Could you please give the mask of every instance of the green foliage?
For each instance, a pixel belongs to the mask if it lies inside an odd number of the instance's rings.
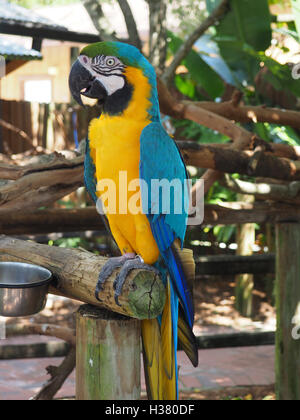
[[[87,241],[79,237],[75,237],[77,238],[63,238],[58,240],[52,241],[51,239],[48,243],[49,246],[57,246],[63,248],[81,248],[88,249],[89,247],[89,245]]]
[[[187,68],[189,72],[189,76],[195,83],[203,88],[213,100],[223,95],[224,89],[224,84],[221,78],[201,57],[196,51],[192,50],[187,56],[183,63]],[[169,31],[168,38],[169,42],[168,45],[172,53],[175,54],[180,47],[182,45],[183,41],[172,33]],[[179,78],[177,76],[176,81],[177,88],[184,94],[186,94],[185,91],[186,87],[184,83],[179,82]],[[189,90],[190,95],[191,94],[192,90]]]
[[[217,132],[200,125],[192,121],[184,120],[175,120],[173,123],[175,128],[179,129],[180,137],[189,140],[195,140],[201,143],[223,143],[228,142],[229,138]]]
[[[293,12],[295,16],[295,22],[298,34],[300,37],[300,5],[299,0],[291,0]]]
[[[257,51],[264,51],[270,46],[272,37],[271,22],[271,15],[269,9],[267,0],[231,0],[231,10],[224,18],[216,28],[216,40],[220,49],[221,54],[230,68],[235,72],[243,72],[243,77],[248,82],[253,81],[260,68],[258,58],[250,56],[244,50],[247,45]]]
[[[65,5],[75,3],[77,3],[81,0],[9,0],[10,3],[13,3],[26,8],[30,8],[46,6],[54,6]]]

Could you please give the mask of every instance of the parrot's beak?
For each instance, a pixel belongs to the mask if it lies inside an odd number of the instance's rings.
[[[99,104],[103,104],[107,96],[107,92],[105,88],[101,82],[94,77],[92,75],[80,62],[78,59],[73,65],[70,73],[69,80],[69,85],[72,95],[79,105],[84,106],[81,96],[82,95],[86,97],[98,100]]]

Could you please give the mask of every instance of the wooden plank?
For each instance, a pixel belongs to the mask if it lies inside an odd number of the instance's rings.
[[[246,347],[250,347],[270,345],[275,345],[275,332],[271,331],[260,331],[258,332],[241,332],[235,333],[213,334],[202,334],[196,337],[199,350],[200,349],[212,349],[225,348]]]
[[[141,328],[139,320],[134,320],[86,305],[83,305],[77,313],[76,337],[77,335],[76,358],[76,400],[139,400],[141,391]]]
[[[24,359],[41,358],[64,357],[68,353],[70,348],[69,344],[62,342],[51,341],[46,343],[37,343],[18,345],[10,345],[0,344],[0,360],[9,360]]]
[[[300,224],[292,223],[285,223],[276,225],[276,247],[277,251],[276,264],[276,297],[277,319],[276,352],[276,387],[277,399],[286,401],[295,400],[300,400],[300,293]]]
[[[199,350],[228,348],[245,347],[266,346],[275,344],[275,332],[271,331],[257,331],[253,332],[238,332],[219,334],[201,334],[196,337]],[[37,343],[18,345],[0,345],[0,360],[26,359],[35,358],[40,358],[63,357],[67,356],[70,347],[67,343],[52,341],[45,343]]]
[[[205,256],[196,258],[196,275],[232,275],[249,273],[250,274],[258,274],[275,273],[275,254],[256,254],[251,256],[220,255],[214,256]]]
[[[17,190],[18,196],[22,196],[26,187],[31,195],[28,200],[28,210],[17,214],[11,212],[0,208],[0,233],[10,235],[49,233],[99,230],[102,227],[101,218],[95,207],[88,207],[84,209],[58,209],[38,210],[34,208],[33,196],[35,197],[38,204],[38,197],[39,181],[38,176],[41,178],[47,178],[48,182],[44,181],[43,187],[50,186],[56,194],[61,190],[55,191],[55,183],[48,177],[51,173],[53,177],[53,181],[58,182],[63,182],[67,175],[70,182],[75,180],[78,188],[83,185],[83,180],[81,181],[81,168],[74,164],[74,168],[65,166],[65,169],[60,168],[48,170],[42,168],[37,173],[36,177],[32,174],[22,177],[25,181],[20,184],[23,190]],[[255,206],[250,210],[225,208],[218,205],[205,205],[205,219],[203,225],[196,227],[192,225],[189,229],[189,240],[198,240],[201,229],[206,225],[232,225],[250,222],[254,222],[255,218],[259,219],[258,223],[275,223],[281,220],[300,220],[300,210],[298,207],[264,203],[262,206]],[[18,168],[5,165],[0,170],[0,180],[1,175],[11,179],[18,179],[20,174]],[[34,185],[34,191],[30,189],[25,179],[29,179]],[[69,193],[72,193],[72,184],[70,184]],[[7,187],[4,192],[12,189]],[[48,197],[45,191],[45,200]],[[42,225],[41,219],[46,222]],[[63,218],[67,223],[62,223]]]

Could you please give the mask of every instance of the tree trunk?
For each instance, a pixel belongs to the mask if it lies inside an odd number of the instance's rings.
[[[167,56],[167,29],[166,24],[167,8],[168,0],[147,0],[149,6],[150,32],[150,36],[149,47],[150,51],[149,55],[149,59],[159,72],[161,72],[164,70]]]
[[[76,400],[139,400],[141,389],[141,354],[140,339],[141,333],[139,321],[131,319],[89,306],[85,305],[80,308],[77,314],[77,341],[76,364]]]
[[[108,27],[108,23],[105,17],[101,4],[100,0],[81,0],[90,17],[95,27],[103,41],[118,41],[114,33],[112,33]]]
[[[300,400],[300,302],[300,224],[290,223],[284,223],[276,225],[276,246],[277,250],[276,267],[276,294],[277,320],[276,355],[276,390],[278,400]]]

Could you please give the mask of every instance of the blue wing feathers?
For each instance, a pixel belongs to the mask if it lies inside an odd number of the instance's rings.
[[[89,193],[93,200],[97,203],[98,198],[96,194],[97,188],[96,171],[95,165],[92,159],[90,151],[89,139],[87,137],[86,142],[86,149],[84,167],[84,179],[86,187]]]
[[[182,193],[182,210],[180,214],[175,214],[174,207],[170,206],[170,214],[151,214],[152,208],[157,208],[157,204],[162,197],[157,195],[158,191],[155,196],[151,188],[153,179],[161,180],[166,179],[171,182],[175,179],[180,180],[183,186],[187,179],[187,175],[185,166],[181,156],[175,143],[167,134],[160,123],[151,123],[142,131],[141,140],[140,176],[146,183],[148,187],[147,206],[145,206],[145,197],[142,190],[142,194],[143,208],[147,207],[147,214],[153,234],[162,256],[170,274],[174,288],[184,309],[189,325],[192,327],[194,319],[194,312],[192,298],[184,274],[180,261],[177,261],[172,248],[174,241],[178,238],[183,246],[187,223],[188,192]]]

